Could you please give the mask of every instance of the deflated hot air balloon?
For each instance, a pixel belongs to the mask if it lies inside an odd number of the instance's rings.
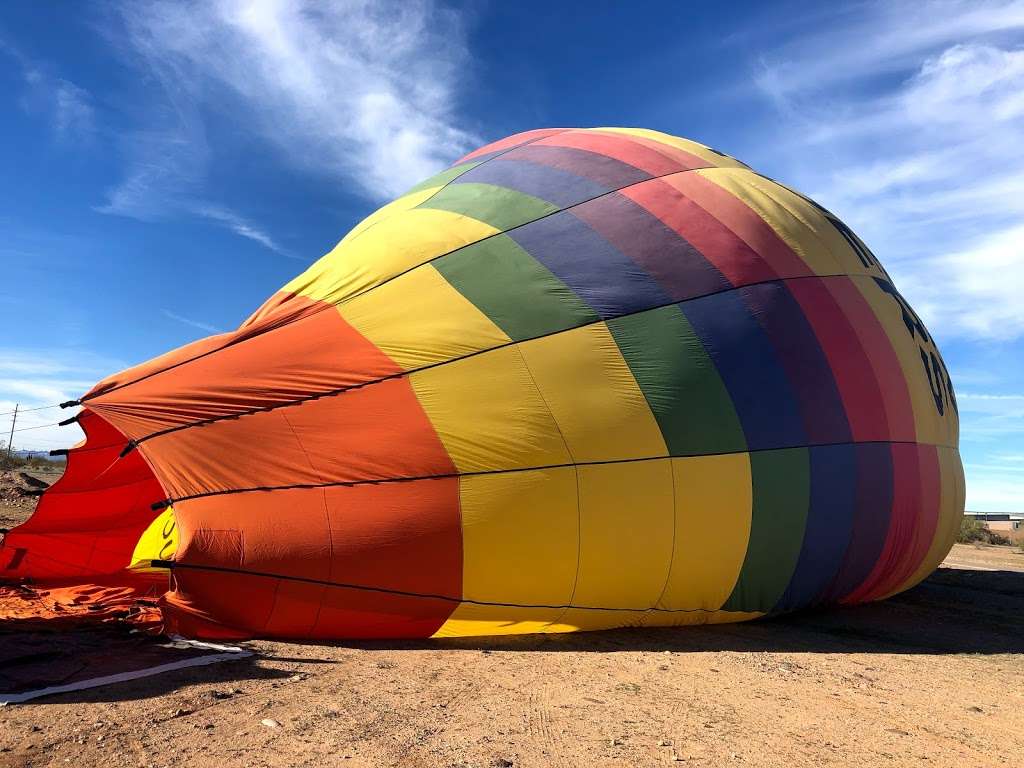
[[[329,253],[273,296],[234,332],[213,336],[111,377],[82,397],[78,419],[88,439],[69,452],[67,475],[43,497],[36,515],[8,535],[0,552],[0,576],[40,583],[120,585],[157,592],[167,629],[189,636],[315,638],[458,636],[734,621],[830,603],[861,603],[903,591],[930,574],[951,547],[965,503],[955,400],[948,373],[933,340],[869,249],[843,223],[812,201],[702,144],[644,129],[538,129],[474,151],[361,222]]]

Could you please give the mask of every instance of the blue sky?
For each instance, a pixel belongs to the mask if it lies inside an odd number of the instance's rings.
[[[555,3],[326,2],[213,0],[194,4],[143,2],[66,4],[59,14],[29,2],[7,5],[0,21],[0,266],[0,410],[47,405],[79,394],[104,375],[216,330],[233,328],[270,293],[330,248],[364,214],[475,146],[521,130],[546,126],[639,125],[701,140],[816,198],[850,224],[874,250],[938,339],[959,393],[969,509],[1024,509],[1024,2],[872,2],[811,4]],[[46,427],[17,433],[16,446],[50,448],[75,440],[69,430]],[[21,428],[56,421],[59,411],[27,413]]]

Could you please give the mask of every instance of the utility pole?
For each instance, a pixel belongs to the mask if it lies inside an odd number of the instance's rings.
[[[10,463],[12,451],[12,447],[13,433],[15,429],[16,420],[18,412],[19,404],[16,404],[13,414],[11,427],[7,449],[7,461]]]

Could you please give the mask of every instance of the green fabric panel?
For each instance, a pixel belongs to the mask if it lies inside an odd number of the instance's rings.
[[[743,430],[729,394],[713,363],[691,325],[677,304],[606,321],[614,338],[652,410],[671,455],[679,456],[747,451]]]
[[[542,200],[504,187],[475,183],[459,183],[448,185],[418,207],[444,210],[465,215],[488,224],[503,232],[559,210],[557,206]]]
[[[423,181],[407,191],[403,196],[425,189],[433,187],[443,186],[458,177],[480,164],[479,162],[469,162],[452,168],[447,169]]]
[[[506,235],[497,235],[465,247],[434,261],[433,265],[449,283],[514,340],[519,341],[597,321],[597,315],[545,267]]]
[[[750,454],[753,495],[751,531],[744,563],[733,591],[722,610],[770,612],[786,590],[800,554],[808,512],[810,484],[809,453],[806,447],[766,451],[757,451]]]

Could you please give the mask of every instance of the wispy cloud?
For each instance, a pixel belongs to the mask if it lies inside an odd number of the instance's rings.
[[[1024,2],[983,2],[869,3],[834,12],[833,21],[778,47],[767,47],[756,61],[756,87],[778,107],[782,129],[771,151],[784,156],[793,182],[844,218],[878,253],[900,287],[941,339],[962,338],[1008,340],[1024,336],[1024,314],[1019,297],[1024,286],[1024,251],[1018,246],[1024,236],[1024,152]]]
[[[78,397],[100,379],[127,366],[123,361],[109,358],[79,349],[34,349],[0,348],[0,440],[6,441],[14,407],[19,406],[14,444],[18,448],[45,450],[58,447],[67,447],[80,441],[82,434],[76,425],[60,427],[53,423],[68,418],[69,412],[52,406]]]
[[[95,127],[95,116],[91,95],[84,89],[69,80],[53,74],[47,64],[29,57],[18,47],[0,38],[0,53],[5,54],[18,65],[25,88],[20,101],[26,112],[45,115],[49,120],[54,136],[58,141],[69,144],[91,141]]]
[[[455,114],[467,57],[460,15],[426,0],[371,2],[341,0],[337,2],[222,0],[180,3],[153,1],[122,4],[119,29],[113,34],[129,61],[154,84],[153,122],[128,141],[128,170],[123,181],[111,190],[104,211],[146,219],[174,213],[205,216],[279,253],[285,253],[271,236],[222,206],[205,204],[204,186],[217,133],[209,128],[229,114],[231,131],[265,142],[301,171],[337,179],[374,200],[394,196],[462,154],[476,139],[455,126]]]
[[[165,308],[161,310],[162,314],[168,318],[191,327],[211,333],[223,333],[224,330],[210,324],[183,316],[173,312]]]
[[[268,234],[237,214],[225,208],[217,206],[200,205],[194,209],[197,214],[221,224],[236,234],[243,237],[254,241],[269,249],[289,258],[302,259],[290,253],[284,249]]]

